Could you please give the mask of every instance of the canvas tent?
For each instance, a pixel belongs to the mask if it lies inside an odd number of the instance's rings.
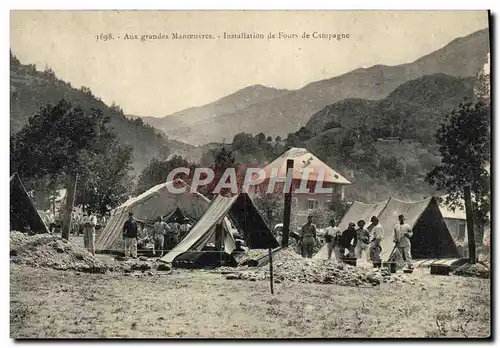
[[[216,225],[218,224],[228,215],[245,241],[245,244],[251,249],[265,249],[278,247],[278,243],[249,196],[245,193],[241,193],[232,197],[226,197],[219,195],[214,199],[205,213],[195,224],[183,240],[172,250],[163,257],[161,261],[168,262],[174,262],[175,259],[185,253],[201,251],[207,243],[215,234]],[[229,249],[224,245],[226,253],[229,253],[235,248]]]
[[[136,197],[131,198],[111,212],[110,217],[96,244],[96,250],[123,250],[123,245],[122,232],[123,226],[128,217],[129,212],[132,212],[137,219],[143,221],[152,221],[159,216],[167,216],[167,218],[173,214],[179,214],[178,211],[193,220],[199,219],[205,212],[210,204],[210,200],[198,192],[191,193],[189,185],[179,179],[172,182],[166,182],[153,187]],[[187,189],[182,193],[175,193],[170,190],[171,184],[178,188],[183,186]],[[234,241],[231,234],[228,234],[225,241],[227,245],[234,247]],[[229,230],[230,226],[229,221],[224,221],[225,228]]]
[[[358,220],[364,220],[366,224],[366,228],[370,223],[370,218],[373,216],[378,216],[387,204],[388,200],[378,203],[368,204],[364,203],[355,201],[350,206],[338,224],[339,229],[343,231],[348,228],[349,222],[353,222],[357,224]],[[326,243],[316,254],[314,257],[316,259],[327,259],[327,248]]]
[[[340,227],[345,226],[351,221],[356,222],[360,219],[365,219],[368,226],[370,217],[368,212],[373,212],[373,215],[378,217],[380,222],[384,228],[384,236],[381,243],[382,249],[382,260],[387,261],[394,247],[393,236],[394,227],[398,224],[398,216],[401,214],[405,215],[406,221],[412,229],[414,235],[411,239],[412,245],[412,256],[414,259],[447,258],[460,257],[459,252],[442,216],[437,199],[433,197],[417,202],[405,202],[391,197],[384,206],[384,203],[366,204],[356,202],[349,208],[341,222]],[[318,253],[318,258],[324,258],[324,255]]]
[[[440,206],[441,213],[453,238],[456,240],[466,240],[467,234],[467,223],[465,210],[463,201],[453,212],[443,201]]]
[[[14,173],[10,178],[10,230],[24,231],[25,227],[29,227],[32,232],[41,233],[49,233],[48,229],[42,218],[38,212],[27,192],[18,174]]]

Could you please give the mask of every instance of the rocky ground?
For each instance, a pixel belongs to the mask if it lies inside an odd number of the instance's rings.
[[[10,259],[12,263],[26,265],[41,268],[47,268],[65,271],[76,271],[86,273],[99,273],[103,274],[116,273],[128,275],[139,273],[152,276],[156,271],[165,272],[170,272],[171,270],[169,266],[159,262],[157,258],[152,258],[140,257],[136,259],[129,259],[105,255],[93,255],[86,250],[83,246],[83,241],[81,237],[71,237],[69,242],[63,240],[58,236],[43,234],[31,236],[18,232],[13,231],[10,236]]]
[[[379,286],[382,282],[391,283],[405,283],[415,285],[415,277],[403,273],[393,274],[386,268],[376,269],[368,268],[367,265],[356,267],[337,262],[323,260],[305,259],[291,250],[284,249],[277,252],[273,257],[273,279],[275,283],[288,282],[313,283],[324,284],[334,284],[344,286]],[[233,268],[220,268],[213,272],[221,272],[226,275],[226,279],[238,280],[246,280],[253,281],[270,279],[270,270],[269,265],[257,268],[245,267],[235,269]]]
[[[490,333],[490,280],[467,277],[430,275],[428,269],[418,269],[412,274],[391,274],[386,270],[375,271],[361,267],[356,268],[331,262],[306,260],[288,251],[278,252],[274,259],[274,295],[270,294],[269,265],[260,268],[220,269],[208,271],[161,268],[155,259],[144,259],[120,261],[108,256],[93,256],[81,247],[77,237],[67,244],[51,236],[27,237],[13,233],[11,237],[10,329],[12,338],[157,338],[178,337],[281,338],[324,337],[488,337]]]

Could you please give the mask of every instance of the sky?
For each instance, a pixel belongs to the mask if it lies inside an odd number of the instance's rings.
[[[394,65],[411,62],[445,45],[454,39],[488,27],[487,11],[10,11],[10,48],[23,64],[36,64],[39,71],[49,66],[60,79],[70,82],[75,87],[87,86],[108,105],[114,102],[122,107],[126,114],[160,117],[191,107],[204,105],[248,86],[257,84],[284,89],[297,89],[311,82],[333,77],[361,67],[369,67],[377,64]],[[224,33],[242,33],[261,33],[265,39],[224,40]],[[172,33],[213,35],[213,39],[172,39]],[[311,37],[314,32],[325,34],[348,34],[349,38],[329,40]],[[142,34],[167,34],[170,39],[140,41]],[[102,38],[112,33],[114,40],[96,40],[100,33]],[[299,38],[278,38],[279,31],[289,37],[295,33]],[[125,40],[125,34],[138,36],[138,40]],[[268,40],[268,33],[274,33],[277,38]],[[309,34],[310,38],[302,38],[303,33]]]

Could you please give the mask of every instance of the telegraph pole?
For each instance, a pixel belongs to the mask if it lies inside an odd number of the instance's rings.
[[[289,240],[291,210],[292,188],[291,184],[290,187],[286,190],[285,194],[284,209],[283,235],[282,242],[282,246],[288,246]],[[288,158],[286,168],[286,179],[284,187],[287,188],[287,185],[289,172],[293,171],[294,161]],[[293,184],[293,175],[291,175],[290,179]]]

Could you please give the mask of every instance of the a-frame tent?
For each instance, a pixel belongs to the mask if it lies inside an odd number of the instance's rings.
[[[174,181],[166,182],[155,186],[136,197],[131,198],[111,212],[110,217],[106,226],[96,243],[96,250],[105,251],[123,251],[124,247],[124,242],[122,236],[122,232],[124,224],[128,217],[129,212],[132,212],[137,219],[141,221],[153,221],[159,216],[170,218],[178,210],[184,215],[193,220],[197,220],[203,215],[210,205],[210,200],[198,192],[190,193],[190,186],[180,179]],[[226,245],[233,250],[235,246],[234,240],[231,234],[227,233],[225,241]],[[170,187],[180,188],[185,187],[185,191],[181,193],[173,192]],[[229,221],[224,220],[224,228],[229,231],[230,227]]]
[[[370,223],[370,218],[373,216],[378,216],[385,207],[389,201],[388,199],[382,202],[367,204],[362,202],[354,201],[350,206],[344,215],[341,220],[337,225],[341,232],[348,228],[348,224],[351,222],[357,223],[360,220],[364,220],[366,224],[365,227],[367,227]],[[326,244],[312,257],[315,259],[327,259],[327,248]]]
[[[379,221],[384,228],[384,237],[381,244],[382,248],[382,260],[387,261],[394,247],[393,236],[394,228],[399,224],[398,217],[401,214],[405,215],[406,222],[412,228],[413,234],[411,241],[412,246],[411,248],[412,258],[417,259],[444,258],[456,258],[460,257],[459,251],[448,229],[445,221],[441,213],[437,199],[433,197],[416,202],[404,202],[391,197],[383,211],[378,215]]]
[[[397,217],[402,214],[406,216],[406,223],[409,224],[413,232],[411,252],[414,259],[444,258],[456,258],[460,257],[458,249],[448,230],[446,223],[441,213],[437,199],[433,197],[421,201],[413,202],[405,202],[392,197],[385,202],[370,204],[366,204],[359,202],[354,202],[346,212],[339,225],[342,231],[347,228],[349,222],[356,222],[361,219],[365,220],[367,229],[371,230],[370,221],[371,216],[377,216],[384,229],[384,236],[381,243],[382,249],[382,260],[387,262],[394,248],[393,235],[394,229],[399,222]],[[317,259],[326,259],[326,245],[313,257]]]
[[[238,231],[245,241],[246,245],[251,249],[262,249],[275,248],[279,246],[274,236],[255,206],[251,198],[245,193],[241,193],[232,197],[226,197],[219,195],[213,200],[205,214],[199,219],[180,243],[162,258],[162,261],[171,263],[182,254],[190,252],[198,252],[202,250],[210,239],[214,238],[216,226],[227,216],[231,219]],[[232,252],[224,244],[224,250],[228,253]]]
[[[34,204],[28,194],[18,174],[14,173],[10,178],[10,230],[24,231],[25,227],[29,226],[30,230],[36,233],[50,233],[42,218],[39,214]]]

